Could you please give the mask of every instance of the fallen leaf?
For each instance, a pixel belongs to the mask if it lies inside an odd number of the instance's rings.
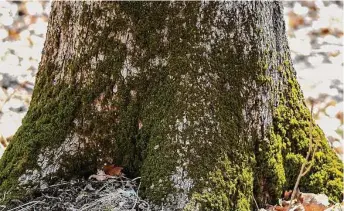
[[[330,34],[330,29],[328,28],[322,28],[321,31],[321,35],[325,35]]]
[[[286,200],[290,199],[292,192],[292,190],[288,190],[290,191],[285,191],[284,194],[284,199]]]
[[[325,206],[320,204],[315,204],[314,203],[305,205],[304,206],[305,211],[323,211],[327,208]]]
[[[96,181],[101,181],[105,180],[109,178],[109,176],[105,174],[105,172],[101,170],[98,170],[96,175],[92,175],[88,178],[91,179],[93,179],[91,178],[98,180]]]
[[[298,15],[293,12],[289,12],[288,17],[289,15],[289,27],[295,29],[299,27],[299,26],[304,24],[305,22],[304,17],[300,15]]]
[[[341,111],[336,114],[336,118],[340,120],[342,125],[344,121],[344,116],[342,111]]]
[[[273,209],[276,211],[288,211],[289,206],[284,207],[280,206],[277,206]]]
[[[106,174],[112,176],[121,176],[122,174],[122,172],[121,172],[123,168],[123,167],[116,166],[113,164],[109,165],[105,165],[103,168],[103,169],[105,173]]]
[[[8,36],[13,40],[19,40],[20,38],[18,31],[13,29],[9,29],[8,32]]]

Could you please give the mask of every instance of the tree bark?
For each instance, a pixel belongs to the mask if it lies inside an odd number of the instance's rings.
[[[128,176],[142,176],[142,187],[140,191],[147,200],[156,205],[155,209],[178,210],[253,210],[253,195],[260,205],[276,201],[285,189],[292,188],[299,169],[308,150],[310,113],[306,106],[292,66],[284,26],[282,6],[280,2],[70,2],[53,2],[45,45],[30,108],[20,128],[0,161],[0,192],[11,191],[11,198],[19,197],[24,194],[17,188],[52,183],[57,180],[89,176],[105,163],[112,163],[124,167]],[[300,186],[301,190],[323,192],[338,201],[343,187],[341,163],[329,146],[320,128],[314,126],[313,137],[322,146],[315,156],[316,162],[309,175],[302,178]]]

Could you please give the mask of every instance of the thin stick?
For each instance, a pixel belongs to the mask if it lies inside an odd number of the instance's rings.
[[[254,200],[257,210],[258,211],[259,211],[259,207],[256,200],[255,199],[254,195],[252,193],[253,199]]]
[[[133,211],[134,209],[135,208],[139,198],[138,193],[139,195],[139,190],[141,183],[142,182],[140,182],[137,190],[135,202],[133,207],[132,208]]]
[[[294,187],[290,201],[290,206],[288,210],[290,210],[292,203],[295,198],[300,181],[303,176],[309,171],[311,166],[312,166],[312,163],[308,164],[310,165],[306,171],[305,168],[308,162],[309,157],[312,151],[313,138],[312,134],[313,128],[313,108],[314,104],[312,101],[311,110],[310,128],[310,144],[306,157],[306,161],[302,164],[299,175],[298,176]],[[314,156],[315,152],[314,151],[312,158],[313,160]],[[316,150],[315,148],[314,150]]]
[[[6,98],[0,107],[0,110],[1,112],[4,106],[14,95],[19,89],[21,87],[18,87],[14,89],[12,93],[6,96]]]
[[[40,203],[44,203],[46,202],[36,201],[33,201],[29,202],[20,206],[14,208],[7,211],[11,211],[18,210],[20,208],[30,205],[34,205]]]

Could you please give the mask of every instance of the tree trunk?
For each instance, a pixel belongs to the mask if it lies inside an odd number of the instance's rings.
[[[93,173],[105,163],[112,163],[124,167],[128,176],[142,176],[141,194],[159,209],[163,207],[167,210],[253,210],[253,195],[259,204],[272,203],[279,198],[283,190],[292,188],[308,148],[309,137],[310,113],[306,106],[292,66],[284,26],[282,6],[280,2],[70,2],[53,2],[47,37],[30,108],[21,126],[0,161],[0,192],[11,191],[11,198],[21,197],[20,187],[40,185],[74,177],[86,177]],[[303,178],[300,184],[301,190],[325,193],[338,200],[343,187],[341,163],[329,146],[322,132],[318,127],[314,127],[313,136],[321,146],[315,156],[316,162],[309,175]]]

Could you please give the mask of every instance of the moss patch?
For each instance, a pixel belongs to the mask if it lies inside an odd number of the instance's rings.
[[[305,103],[294,73],[289,60],[285,59],[284,65],[283,72],[284,80],[288,85],[280,95],[280,101],[278,106],[274,111],[273,129],[271,132],[271,136],[275,142],[280,143],[282,148],[281,152],[284,159],[283,163],[285,170],[286,178],[285,189],[292,189],[308,150],[309,142],[310,125],[311,117],[310,112]],[[333,201],[340,202],[343,188],[343,167],[341,162],[329,145],[323,133],[317,125],[312,132],[313,138],[313,142],[319,145],[314,164],[311,170],[306,176],[302,178],[300,186],[301,191],[317,193],[324,193],[330,197]]]
[[[253,183],[253,173],[251,167],[243,167],[239,168],[236,164],[230,161],[226,155],[218,164],[215,164],[216,168],[215,168],[214,172],[210,172],[205,180],[206,185],[201,192],[196,192],[192,194],[191,199],[185,210],[194,210],[197,208],[200,210],[250,210],[252,197]]]

